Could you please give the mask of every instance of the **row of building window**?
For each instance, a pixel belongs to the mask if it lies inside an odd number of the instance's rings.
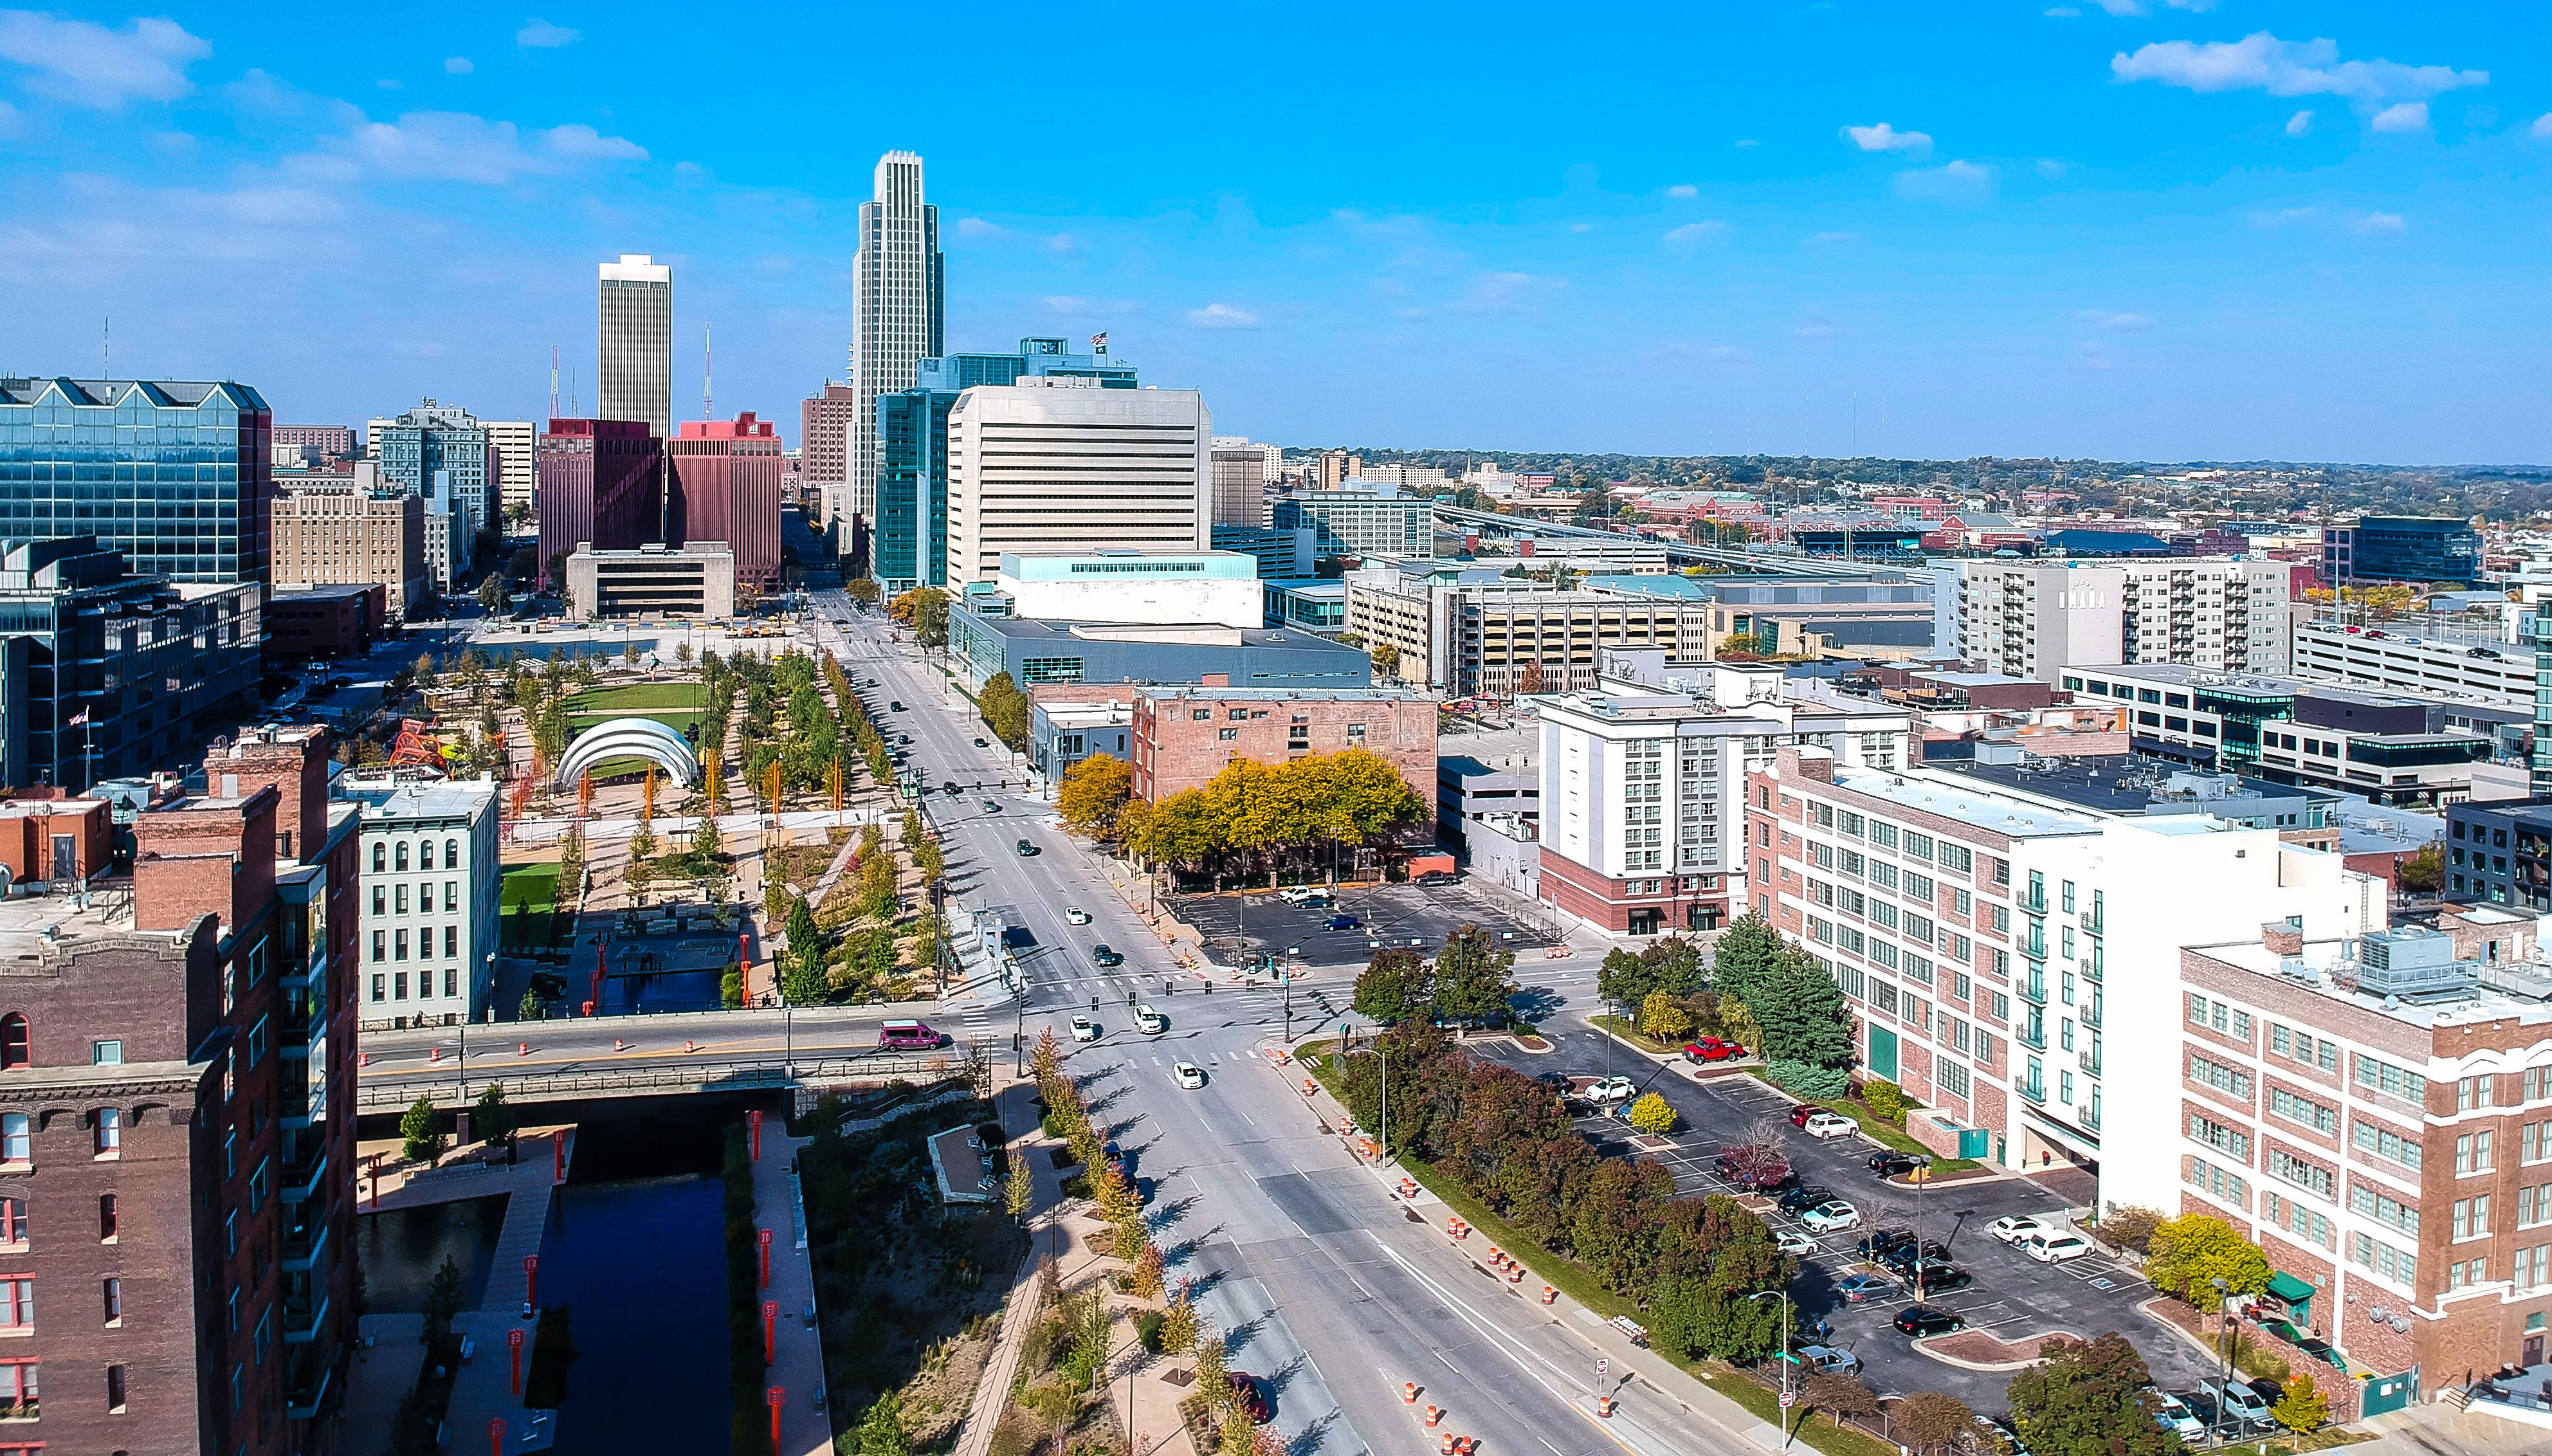
[[[376,964],[388,961],[404,961],[409,959],[409,931],[403,927],[392,931],[376,929],[372,932],[372,961]],[[416,955],[419,960],[434,956],[433,927],[423,927],[418,932]],[[444,925],[442,957],[453,958],[459,955],[458,926]]]
[[[374,872],[405,871],[409,869],[409,843],[403,840],[395,842],[376,840],[372,846],[371,869]],[[430,838],[415,841],[419,868],[429,870],[436,868],[434,843]],[[449,838],[443,841],[443,868],[460,868],[459,840]]]
[[[32,1116],[25,1112],[0,1113],[0,1163],[20,1169],[32,1165]],[[97,1108],[82,1114],[83,1125],[91,1132],[92,1156],[99,1159],[118,1159],[121,1151],[122,1111],[115,1108]]]
[[[377,916],[409,913],[409,885],[403,884],[392,886],[374,884],[372,894],[372,913]],[[443,884],[443,912],[457,912],[460,908],[459,881],[445,881]],[[418,891],[416,907],[418,913],[432,913],[436,910],[432,884],[416,885]]]

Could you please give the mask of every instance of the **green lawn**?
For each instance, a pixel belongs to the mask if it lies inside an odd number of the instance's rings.
[[[639,717],[661,722],[687,738],[702,713],[696,709],[703,700],[698,684],[684,682],[656,682],[591,689],[570,696],[567,704],[573,733],[581,733],[613,718]],[[633,761],[627,772],[638,772]],[[598,767],[596,778],[607,777]]]
[[[560,868],[554,863],[513,866],[504,871],[500,892],[500,944],[509,947],[536,948],[551,945],[556,927]]]

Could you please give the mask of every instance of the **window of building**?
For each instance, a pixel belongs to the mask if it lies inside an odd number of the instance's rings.
[[[91,1113],[91,1123],[94,1156],[100,1158],[120,1158],[122,1122],[120,1108],[100,1108]]]
[[[2271,1175],[2310,1191],[2325,1198],[2335,1198],[2335,1177],[2330,1171],[2295,1158],[2282,1151],[2272,1149],[2267,1160],[2267,1170]]]
[[[127,1409],[128,1398],[125,1366],[111,1364],[106,1371],[107,1399],[110,1413],[122,1413]]]
[[[409,845],[403,841],[394,845],[394,852],[395,870],[402,872],[407,871],[410,866]]]
[[[2492,1145],[2494,1133],[2484,1130],[2457,1136],[2455,1148],[2455,1172],[2457,1176],[2490,1172],[2493,1167]]]
[[[372,960],[376,963],[386,959],[386,931],[376,928],[372,933]]]
[[[387,852],[385,843],[376,841],[372,846],[372,869],[375,872],[385,872],[387,868]]]
[[[114,1242],[118,1240],[120,1231],[120,1212],[117,1195],[108,1194],[99,1196],[98,1205],[99,1219],[99,1237],[101,1242]]]
[[[1226,727],[1220,730],[1218,736],[1221,741],[1235,741],[1238,736],[1238,729]]]
[[[2205,1057],[2191,1054],[2188,1064],[2188,1079],[2230,1093],[2247,1101],[2252,1094],[2253,1081],[2248,1073]]]
[[[123,1065],[123,1042],[119,1039],[94,1041],[92,1045],[92,1065],[101,1066]]]
[[[2336,1109],[2297,1095],[2283,1089],[2273,1088],[2271,1093],[2271,1110],[2278,1115],[2325,1133],[2337,1132],[2338,1114]]]
[[[38,1371],[39,1361],[32,1359],[19,1360],[0,1360],[0,1414],[34,1415],[39,1404]],[[41,1446],[21,1448],[32,1451],[41,1450]]]
[[[2375,1058],[2360,1054],[2354,1058],[2356,1083],[2362,1089],[2376,1091],[2411,1103],[2425,1104],[2425,1079],[2419,1075]]]
[[[2250,1139],[2248,1135],[2229,1126],[2191,1112],[2187,1118],[2187,1134],[2190,1138],[2247,1161],[2250,1153]]]
[[[2486,1195],[2455,1200],[2452,1208],[2450,1237],[2455,1240],[2484,1237],[2489,1234],[2490,1197]]]
[[[33,1277],[26,1275],[0,1275],[0,1332],[31,1333],[35,1324]]]
[[[32,1123],[29,1113],[0,1113],[0,1163],[13,1164],[32,1163]]]
[[[2419,1210],[2360,1184],[2353,1184],[2350,1191],[2350,1205],[2353,1210],[2414,1236],[2418,1233]]]
[[[23,1014],[11,1013],[0,1017],[0,1071],[24,1068],[32,1065],[31,1046],[31,1032],[28,1020]]]
[[[102,1282],[103,1318],[109,1325],[120,1324],[123,1316],[121,1282],[119,1278],[106,1278]]]

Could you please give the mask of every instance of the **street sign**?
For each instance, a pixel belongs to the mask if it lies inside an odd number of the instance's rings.
[[[1597,1365],[1597,1373],[1599,1377],[1607,1374],[1609,1370],[1609,1359],[1599,1358]]]
[[[1784,1392],[1779,1396],[1778,1404],[1785,1409],[1792,1407],[1797,1400],[1794,1393]]]

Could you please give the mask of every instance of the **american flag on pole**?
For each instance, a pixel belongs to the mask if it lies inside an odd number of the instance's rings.
[[[1108,333],[1102,332],[1091,336],[1091,342],[1094,354],[1106,354],[1109,340]]]
[[[68,720],[68,726],[79,726],[87,724],[90,720],[90,714],[88,710],[84,709]]]

